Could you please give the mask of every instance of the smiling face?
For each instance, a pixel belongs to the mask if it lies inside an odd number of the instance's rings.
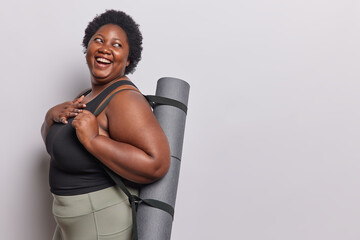
[[[93,83],[96,84],[106,83],[124,76],[126,66],[128,66],[130,62],[128,61],[129,49],[129,45],[127,40],[127,36],[123,29],[116,25],[111,24],[107,24],[99,28],[95,34],[91,38],[88,45],[86,55],[86,60],[89,68]]]

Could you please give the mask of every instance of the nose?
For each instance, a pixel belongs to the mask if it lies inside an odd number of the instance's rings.
[[[101,53],[106,54],[110,54],[111,53],[110,49],[105,46],[102,47],[97,50]]]

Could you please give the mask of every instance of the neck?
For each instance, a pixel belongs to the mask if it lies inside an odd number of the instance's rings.
[[[99,93],[109,86],[115,82],[125,80],[129,80],[129,78],[125,76],[121,76],[123,77],[117,78],[108,82],[103,82],[92,79],[91,83],[92,87],[92,93],[91,91],[92,96],[98,95]]]

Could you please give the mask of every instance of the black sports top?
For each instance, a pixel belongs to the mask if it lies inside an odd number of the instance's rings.
[[[57,195],[74,195],[87,193],[103,189],[115,185],[112,179],[106,174],[101,165],[100,161],[87,151],[85,147],[81,144],[76,135],[76,131],[72,126],[73,118],[68,119],[68,124],[58,123],[54,123],[49,130],[46,139],[46,148],[51,157],[49,175],[49,180],[51,192]],[[106,97],[111,92],[121,85],[130,85],[135,86],[132,82],[124,80],[113,83],[87,104],[85,109],[93,113],[99,105]],[[85,95],[91,91],[88,91]]]

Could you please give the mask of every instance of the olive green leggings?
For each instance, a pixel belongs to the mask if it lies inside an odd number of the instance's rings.
[[[71,196],[62,196],[54,195],[53,208],[53,213],[57,224],[53,240],[130,240],[132,231],[132,215],[131,210],[127,196],[117,187],[112,187],[86,194]],[[137,190],[128,188],[132,194],[138,194]]]

